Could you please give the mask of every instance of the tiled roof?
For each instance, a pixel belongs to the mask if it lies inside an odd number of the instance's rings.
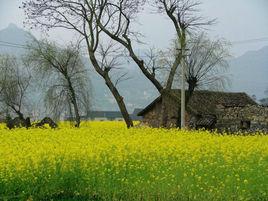
[[[195,91],[192,96],[190,100],[188,105],[188,109],[192,112],[198,114],[215,114],[215,110],[217,107],[217,105],[221,105],[225,107],[243,107],[247,105],[257,105],[257,103],[250,98],[246,93],[239,93],[221,92],[209,91],[205,90],[201,90],[199,91]],[[163,95],[169,96],[169,97],[178,102],[180,102],[181,96],[181,90],[180,90],[173,89],[173,90],[164,92]],[[142,116],[150,110],[157,102],[161,101],[162,97],[160,96],[156,99],[137,115]],[[177,104],[173,106],[178,108],[181,104]]]

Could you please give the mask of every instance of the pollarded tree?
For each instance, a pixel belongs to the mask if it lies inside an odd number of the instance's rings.
[[[185,59],[186,63],[187,69],[185,76],[186,81],[188,86],[188,90],[186,98],[186,104],[188,103],[195,89],[204,89],[223,90],[229,83],[228,75],[227,73],[229,65],[228,64],[228,58],[230,58],[229,48],[229,44],[223,39],[212,40],[204,33],[197,35],[193,35],[188,39],[186,49],[187,47],[187,55]],[[176,41],[172,52],[178,52],[180,48]],[[177,72],[177,77],[181,77],[181,65],[180,65]],[[167,58],[163,58],[163,60],[170,60]]]
[[[228,43],[224,40],[220,39],[214,41],[209,39],[203,32],[200,36],[194,37],[190,40],[188,44],[189,50],[189,54],[186,58],[187,68],[186,76],[186,80],[188,84],[188,100],[192,95],[196,88],[206,88],[220,90],[225,88],[229,81],[228,77],[227,72],[229,66],[228,63],[228,59],[230,55],[228,47]]]
[[[37,77],[41,77],[45,84],[44,86],[46,90],[45,101],[47,107],[54,115],[54,117],[58,117],[67,111],[71,116],[74,112],[75,127],[80,127],[80,118],[82,111],[88,110],[91,103],[89,98],[91,89],[88,75],[80,54],[80,50],[79,46],[70,44],[64,48],[57,47],[55,44],[46,40],[38,41],[36,40],[29,48],[30,50],[27,57],[34,67]]]

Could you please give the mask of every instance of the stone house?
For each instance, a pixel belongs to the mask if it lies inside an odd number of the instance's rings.
[[[227,127],[229,131],[234,132],[240,130],[251,131],[249,132],[262,131],[268,134],[268,107],[263,106],[259,105],[248,105],[244,107],[232,107],[226,108],[222,107],[218,108],[218,118],[217,127],[221,130],[228,130],[226,129]]]
[[[209,91],[195,91],[187,106],[186,119],[186,127],[198,129],[200,128],[224,130],[236,131],[241,130],[261,130],[268,131],[268,108],[260,106],[245,93],[233,93]],[[180,123],[180,99],[181,95],[180,90],[173,90],[169,91],[165,91],[142,111],[137,114],[143,117],[143,123],[153,127],[179,127]]]

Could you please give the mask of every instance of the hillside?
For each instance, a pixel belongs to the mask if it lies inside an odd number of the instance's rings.
[[[152,86],[149,81],[147,81],[141,73],[134,70],[129,69],[127,77],[129,78],[126,82],[121,82],[118,86],[120,91],[125,98],[127,106],[131,113],[136,107],[142,107],[151,101],[157,93]],[[18,56],[25,54],[27,50],[16,46],[15,44],[25,45],[30,42],[32,35],[28,32],[27,32],[13,24],[10,24],[6,29],[0,30],[0,54],[12,54]],[[90,64],[88,58],[84,58],[85,63],[89,68],[90,79],[92,83],[93,87],[93,109],[100,110],[118,110],[117,104],[114,99],[102,78],[101,79]],[[119,72],[114,72],[115,75]]]
[[[0,54],[10,54],[19,55],[19,56],[25,53],[25,49],[24,49],[19,46],[23,46],[26,45],[28,41],[30,41],[33,36],[28,32],[18,27],[14,24],[10,24],[8,27],[2,30],[0,30]],[[15,45],[18,44],[20,45]]]
[[[232,76],[232,91],[244,91],[251,95],[256,95],[258,99],[263,98],[264,96],[264,92],[268,87],[268,46],[267,46],[257,51],[250,51],[241,56],[230,61],[230,72]]]

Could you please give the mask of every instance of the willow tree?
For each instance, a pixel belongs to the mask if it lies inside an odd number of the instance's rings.
[[[187,56],[185,57],[185,61],[187,66],[187,70],[184,74],[188,89],[186,96],[186,103],[187,105],[191,97],[196,89],[224,90],[229,84],[228,67],[229,67],[228,60],[230,58],[229,47],[229,43],[225,40],[220,38],[220,39],[211,40],[206,33],[202,32],[201,34],[193,34],[187,41]],[[174,40],[174,44],[172,49],[170,50],[171,54],[162,54],[159,62],[163,65],[162,72],[169,71],[170,63],[174,60],[176,56],[180,51],[180,46],[177,40]],[[181,70],[180,70],[183,66],[179,65],[175,75],[175,85],[180,87],[180,83],[178,83],[181,77]]]
[[[30,69],[26,62],[23,62],[17,58],[13,56],[7,55],[0,55],[0,101],[2,110],[8,113],[12,113],[19,117],[20,121],[26,121],[24,112],[26,112],[29,105],[30,104],[29,97],[30,96],[29,89],[32,79],[32,77]]]
[[[71,117],[74,112],[75,127],[79,127],[80,123],[81,113],[86,110],[90,103],[89,94],[91,90],[88,79],[89,79],[88,74],[81,57],[80,53],[80,49],[78,45],[68,45],[64,48],[59,47],[53,43],[46,40],[39,41],[35,40],[29,48],[28,59],[31,62],[36,74],[44,81],[45,85],[44,86],[46,90],[45,99],[45,103],[50,112],[54,114],[54,117],[58,117],[67,110]]]
[[[203,34],[193,37],[189,41],[188,45],[189,53],[186,58],[186,62],[188,67],[185,75],[188,86],[187,104],[193,93],[196,88],[218,90],[223,90],[229,84],[228,69],[229,65],[227,60],[230,58],[229,47],[228,43],[222,39],[211,40],[206,34],[202,33]]]
[[[109,46],[111,45],[105,46],[110,42],[107,42],[107,37],[103,32],[102,28],[108,28],[113,20],[113,14],[107,9],[110,2],[106,1],[69,0],[57,0],[53,1],[49,0],[30,0],[23,2],[23,7],[28,18],[26,21],[29,25],[44,28],[44,29],[61,28],[72,30],[79,34],[86,44],[87,52],[92,65],[96,71],[104,80],[107,86],[114,97],[125,121],[128,127],[132,127],[133,123],[125,104],[124,99],[120,93],[116,85],[116,81],[111,78],[111,72],[118,68],[113,65],[117,63],[114,59],[110,57],[111,48],[115,45]],[[104,22],[100,28],[99,21]],[[108,48],[104,51],[102,51],[103,47]],[[105,53],[100,55],[99,52]],[[118,49],[114,49],[115,53]],[[122,76],[119,76],[118,80]]]

